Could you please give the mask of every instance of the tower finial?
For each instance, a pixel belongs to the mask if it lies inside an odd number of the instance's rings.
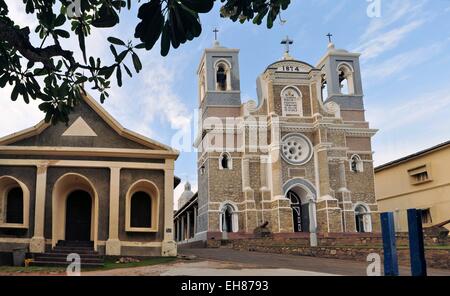
[[[285,53],[287,53],[288,54],[290,50],[290,45],[294,44],[293,43],[293,40],[289,39],[289,38],[287,35],[286,38],[281,41],[281,44],[285,45]]]
[[[218,40],[218,34],[219,30],[216,26],[213,31],[215,36],[214,35],[215,40],[214,41],[214,45],[215,47],[219,47],[220,45],[219,41]]]
[[[329,33],[325,36],[327,36],[329,40],[329,43],[332,43],[332,40],[333,34]]]
[[[218,39],[218,35],[217,37],[218,34],[216,34],[220,31],[216,28],[215,27],[213,31],[215,35],[215,41],[219,40]]]
[[[285,45],[285,48],[284,59],[292,59],[290,55],[289,56],[290,46],[295,42],[292,40],[288,38],[290,37],[286,36],[286,38],[281,41],[281,44]]]
[[[329,33],[326,36],[328,37],[328,41],[329,41],[328,45],[328,49],[331,50],[333,50],[335,47],[334,43],[332,41],[333,34]]]

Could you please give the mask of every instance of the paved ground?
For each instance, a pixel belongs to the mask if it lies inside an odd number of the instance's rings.
[[[302,256],[274,254],[254,252],[240,251],[224,248],[218,249],[189,249],[179,250],[179,253],[186,255],[195,255],[200,259],[211,260],[215,260],[245,264],[250,264],[258,268],[271,269],[280,269],[297,270],[339,275],[365,276],[366,272],[367,264],[363,262],[359,262],[344,260],[330,259]],[[450,276],[450,270],[432,269],[428,269],[428,275]],[[409,267],[400,267],[400,275],[410,275],[410,271]]]
[[[195,257],[195,260],[186,260],[180,259],[168,264],[164,264],[138,267],[86,272],[81,271],[83,276],[171,276],[180,275],[203,276],[303,276],[345,275],[354,276],[365,276],[367,264],[363,262],[309,257],[303,256],[286,255],[240,251],[223,248],[218,249],[191,249],[179,250],[179,253],[185,257]],[[428,269],[429,275],[450,276],[450,270]],[[9,275],[64,275],[64,273],[45,273],[47,274],[33,273],[21,274],[15,273],[9,273]],[[401,267],[400,270],[401,275],[410,275],[409,267]]]
[[[248,276],[269,276],[273,275],[280,276],[320,276],[329,275],[329,274],[307,271],[278,268],[274,269],[259,268],[255,265],[207,260],[199,260],[187,261],[183,260],[170,264],[132,268],[116,269],[112,270],[87,272],[82,273],[83,276],[169,276]]]

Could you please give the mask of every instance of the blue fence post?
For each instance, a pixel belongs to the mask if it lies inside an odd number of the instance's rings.
[[[411,271],[412,276],[427,276],[426,260],[425,258],[424,241],[422,225],[422,211],[415,209],[407,209],[408,222],[409,242],[410,253]]]
[[[394,216],[392,212],[381,213],[381,221],[383,241],[384,257],[384,276],[397,276],[399,275],[397,254],[395,233]]]

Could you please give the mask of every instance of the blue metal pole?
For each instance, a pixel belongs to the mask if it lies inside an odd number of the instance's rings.
[[[383,242],[384,256],[384,276],[397,276],[399,275],[397,254],[395,233],[394,216],[392,212],[381,213],[381,221]]]
[[[408,220],[409,242],[410,253],[411,271],[412,276],[427,276],[427,271],[424,246],[424,241],[422,225],[422,211],[414,209],[408,209],[407,212]]]

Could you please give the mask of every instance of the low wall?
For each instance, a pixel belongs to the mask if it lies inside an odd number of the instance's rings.
[[[380,233],[326,233],[317,235],[318,247],[310,247],[310,233],[291,233],[273,234],[269,237],[261,238],[256,238],[254,234],[238,233],[228,234],[228,239],[222,239],[222,233],[208,233],[206,241],[186,244],[181,248],[197,247],[220,248],[230,248],[238,250],[255,251],[260,252],[297,255],[360,261],[366,262],[368,254],[373,253],[377,253],[383,258],[382,237]],[[450,246],[448,243],[448,238],[440,238],[425,234],[424,239],[426,252],[425,254],[428,267],[437,268],[450,269]],[[410,265],[409,242],[407,233],[398,233],[396,236],[398,257],[400,265]]]
[[[267,244],[263,242],[258,243],[253,241],[248,244],[241,241],[231,243],[233,249],[270,253],[285,254],[326,258],[336,259],[351,260],[367,262],[367,256],[371,253],[378,253],[383,259],[383,250],[381,247],[359,246],[319,246],[317,247]],[[450,248],[443,249],[426,247],[425,254],[427,265],[429,267],[435,268],[450,269]],[[400,265],[410,266],[410,261],[409,248],[403,246],[397,248],[398,261]]]

